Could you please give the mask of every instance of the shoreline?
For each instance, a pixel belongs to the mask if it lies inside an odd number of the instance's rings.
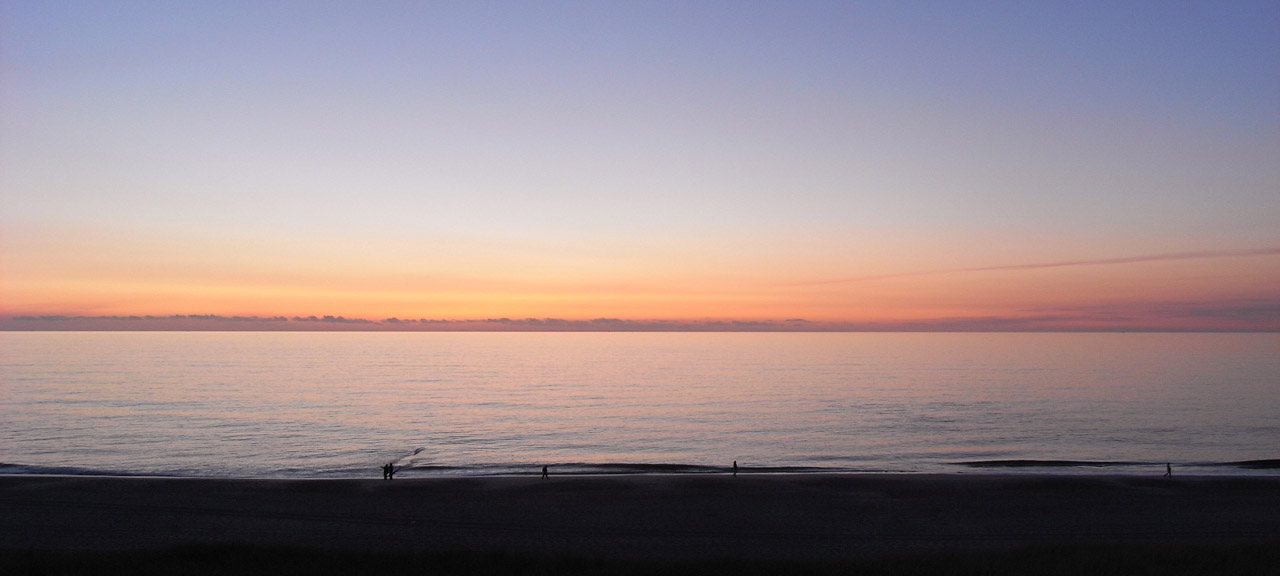
[[[638,558],[716,558],[835,559],[955,551],[1005,550],[1030,545],[1090,543],[1243,543],[1280,539],[1280,476],[1138,476],[1107,474],[748,474],[633,474],[457,477],[378,479],[218,479],[181,477],[0,475],[0,550],[139,550],[190,544],[224,544],[405,552],[467,550]]]
[[[1280,483],[1280,473],[1271,468],[1245,469],[1226,471],[1185,471],[1174,467],[1172,476],[1166,477],[1160,472],[1117,471],[1097,468],[1077,469],[1030,469],[1020,466],[999,467],[971,466],[951,472],[806,470],[802,471],[740,469],[737,477],[750,478],[788,477],[793,478],[848,477],[873,478],[1025,478],[1099,479],[1216,480],[1274,480]],[[372,475],[350,476],[212,476],[173,474],[133,473],[0,472],[0,480],[30,478],[173,480],[250,483],[255,482],[348,482],[383,481]],[[732,470],[701,472],[654,471],[650,472],[576,471],[557,471],[551,467],[549,474],[551,478],[587,478],[610,479],[643,478],[704,478],[735,477]],[[405,474],[397,468],[395,481],[423,482],[460,480],[540,479],[540,472],[536,469],[526,472]]]
[[[739,472],[745,475],[895,475],[948,475],[957,474],[1093,476],[1100,475],[1143,476],[1164,474],[1167,462],[1135,461],[1102,461],[1055,459],[1002,459],[998,460],[962,460],[930,464],[923,469],[807,466],[803,465],[741,466]],[[240,475],[138,472],[42,465],[28,465],[0,462],[0,476],[60,476],[194,478],[221,479],[300,479],[355,480],[377,477],[368,469],[332,471],[327,475],[298,476],[292,475]],[[733,473],[732,467],[711,464],[625,462],[548,462],[553,474],[564,476],[622,476],[641,475],[710,476]],[[507,463],[466,466],[451,466],[431,464],[403,465],[396,469],[401,478],[520,477],[539,474],[542,463]],[[1230,461],[1199,461],[1174,463],[1173,471],[1177,476],[1250,477],[1280,477],[1280,458]]]

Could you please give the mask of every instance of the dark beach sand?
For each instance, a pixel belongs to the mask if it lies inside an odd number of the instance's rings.
[[[0,475],[0,550],[153,550],[186,543],[241,544],[396,553],[450,550],[576,555],[622,559],[705,559],[709,558],[821,560],[928,554],[936,552],[1005,550],[1029,545],[1095,543],[1145,543],[1203,545],[1280,542],[1280,477],[1184,477],[980,475],[742,475],[736,478],[726,475],[553,476],[371,480],[250,480]]]

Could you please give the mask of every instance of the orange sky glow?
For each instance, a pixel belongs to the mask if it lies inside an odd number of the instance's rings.
[[[549,272],[491,270],[482,274],[436,268],[434,273],[406,274],[390,263],[334,262],[336,271],[259,270],[222,266],[204,272],[193,265],[152,267],[144,264],[86,262],[63,269],[46,267],[22,281],[6,280],[8,311],[2,326],[12,329],[126,328],[225,329],[567,329],[704,328],[794,330],[964,329],[969,330],[1037,329],[1270,330],[1265,287],[1280,287],[1280,249],[1201,254],[1137,255],[1090,261],[1024,262],[926,270],[870,269],[869,273],[832,278],[791,268],[780,278],[774,268],[662,271],[656,273],[584,267],[575,277],[560,269]],[[298,322],[312,316],[369,322]],[[590,324],[600,318],[628,320],[633,325]],[[243,318],[290,320],[255,323]],[[482,322],[502,318],[519,322]]]

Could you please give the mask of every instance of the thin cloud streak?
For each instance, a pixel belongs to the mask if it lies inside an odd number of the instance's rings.
[[[1112,265],[1164,261],[1271,256],[1280,255],[1280,247],[1250,249],[1186,252],[1144,255],[1115,258],[1074,260],[1040,263],[1034,263],[932,270],[875,275],[858,276],[834,279],[793,282],[784,284],[788,286],[811,286],[874,281],[901,278],[966,273],[1040,269],[1070,267]]]

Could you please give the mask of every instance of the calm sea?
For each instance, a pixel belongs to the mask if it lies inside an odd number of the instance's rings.
[[[554,473],[717,472],[737,461],[746,471],[1015,473],[1019,472],[1161,474],[1169,461],[1177,474],[1280,474],[1265,461],[1280,458],[1280,334],[464,333],[296,333],[0,332],[0,473],[134,474],[233,477],[378,477],[380,464],[397,460],[406,476],[534,473],[547,463]]]

